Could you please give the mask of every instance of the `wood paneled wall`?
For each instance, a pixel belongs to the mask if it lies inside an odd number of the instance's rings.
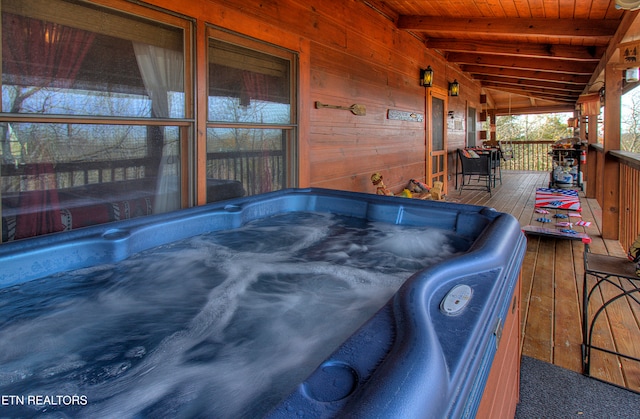
[[[461,96],[449,99],[449,109],[466,121],[467,105],[478,107],[480,92],[479,83],[474,82],[446,63],[438,53],[426,49],[423,43],[407,32],[398,30],[392,22],[358,0],[277,0],[266,2],[255,0],[193,0],[189,2],[174,2],[170,0],[149,0],[154,4],[198,20],[288,48],[308,42],[308,51],[299,51],[301,59],[309,65],[300,75],[300,186],[312,186],[373,193],[369,175],[380,170],[389,189],[399,192],[411,177],[425,180],[425,161],[428,151],[424,140],[429,118],[425,109],[425,89],[419,85],[419,69],[431,65],[435,72],[435,85],[445,89],[454,78],[461,84]],[[314,108],[315,101],[342,106],[361,104],[366,106],[366,116],[357,116],[346,110]],[[390,120],[387,116],[390,108],[424,115],[423,122]],[[466,143],[466,130],[448,132],[448,149],[452,151]],[[451,158],[449,172],[455,170]]]

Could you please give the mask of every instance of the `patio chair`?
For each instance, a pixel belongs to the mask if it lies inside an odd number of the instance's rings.
[[[475,149],[476,153],[481,154],[491,154],[491,167],[493,171],[493,187],[496,188],[496,182],[499,181],[502,185],[501,166],[501,162],[504,158],[503,152],[501,146],[501,142],[493,140],[489,141],[485,141],[483,144],[485,148]]]
[[[496,162],[500,184],[502,184],[501,173],[501,165],[502,161],[506,162],[514,158],[514,152],[513,145],[508,141],[499,141],[498,144],[499,156],[497,156],[497,162]]]
[[[505,141],[499,141],[498,144],[499,150],[500,148],[501,157],[505,162],[510,160],[514,157],[514,153],[513,146],[511,142]]]
[[[501,162],[502,156],[501,158],[502,153],[501,149],[498,147],[489,150],[488,152],[491,158],[491,168],[493,172],[492,174],[493,178],[493,187],[496,188],[496,181],[499,180],[500,184],[502,184],[501,169]]]
[[[590,252],[589,247],[585,245],[584,258],[583,303],[582,322],[583,341],[582,350],[583,375],[589,376],[593,350],[599,351],[615,355],[634,361],[640,362],[640,359],[629,354],[622,353],[616,349],[602,347],[593,343],[594,328],[601,315],[605,314],[599,324],[606,323],[605,309],[612,304],[621,299],[627,299],[629,304],[636,303],[640,306],[640,278],[636,273],[635,263],[630,262],[627,258],[596,254]],[[587,280],[590,275],[596,281],[589,287]],[[598,303],[591,309],[592,315],[589,319],[589,303]],[[605,291],[601,288],[606,285]],[[616,306],[611,308],[616,311]]]
[[[459,188],[461,193],[464,188],[488,191],[491,196],[491,191],[492,183],[495,184],[494,175],[494,171],[492,167],[492,153],[488,153],[476,154],[477,158],[465,150],[459,149],[457,151],[461,164],[461,168],[462,182]],[[473,177],[476,177],[476,182],[472,183]]]

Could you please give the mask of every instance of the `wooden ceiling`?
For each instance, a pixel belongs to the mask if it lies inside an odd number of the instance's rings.
[[[361,0],[394,22],[399,29],[408,31],[425,42],[426,47],[437,51],[471,78],[479,82],[494,108],[510,113],[529,113],[567,110],[572,111],[580,94],[599,89],[596,73],[603,70],[599,64],[610,43],[619,41],[614,36],[622,22],[625,13],[636,13],[617,9],[614,0]]]

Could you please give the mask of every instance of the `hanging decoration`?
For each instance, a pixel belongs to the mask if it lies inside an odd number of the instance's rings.
[[[400,120],[405,121],[424,122],[424,115],[420,113],[414,112],[410,112],[393,109],[388,109],[387,116],[389,120]]]

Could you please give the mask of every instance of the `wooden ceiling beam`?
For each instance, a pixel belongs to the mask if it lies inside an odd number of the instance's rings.
[[[396,10],[391,7],[381,0],[359,0],[365,5],[392,22],[396,23],[399,17],[399,15]]]
[[[583,91],[583,85],[560,83],[544,80],[539,80],[523,79],[511,77],[506,77],[482,75],[476,75],[473,79],[483,82],[491,82],[508,86],[523,86],[536,87],[567,92],[571,92],[579,94]]]
[[[426,32],[450,33],[461,32],[465,34],[500,34],[515,37],[545,36],[574,39],[584,37],[604,38],[608,39],[614,35],[620,22],[618,19],[602,19],[598,20],[580,19],[507,18],[458,18],[434,16],[399,15],[397,25],[399,29]]]
[[[494,9],[493,5],[465,0],[461,2],[391,2],[384,0],[357,0],[366,4],[370,1],[390,7],[397,11],[396,27],[400,30],[405,30],[424,43],[433,55],[442,55],[453,66],[479,83],[483,92],[494,92],[496,99],[495,107],[506,108],[505,97],[509,97],[510,108],[512,96],[520,98],[516,106],[526,108],[528,112],[535,112],[537,108],[557,104],[565,108],[548,111],[573,111],[578,95],[590,85],[599,86],[593,79],[604,69],[604,56],[611,56],[612,44],[621,42],[618,34],[627,32],[625,24],[639,12],[620,11],[613,6],[614,1],[600,0],[595,3],[567,4],[542,9],[521,1],[517,8],[498,2],[503,9]],[[590,12],[578,13],[576,7],[583,11],[586,4]],[[564,18],[572,16],[580,18]]]
[[[576,101],[580,95],[575,92],[563,92],[551,89],[548,89],[530,86],[519,86],[507,85],[488,81],[481,83],[481,86],[485,88],[495,89],[499,89],[505,92],[510,92],[525,96],[533,96],[547,100],[556,100],[560,99]]]
[[[481,87],[498,89],[504,92],[510,92],[525,96],[532,96],[539,97],[540,99],[575,103],[580,95],[576,93],[564,93],[548,89],[523,86],[522,87],[510,86],[506,86],[502,84],[490,82],[484,82]]]
[[[497,55],[463,53],[453,52],[446,55],[447,61],[459,64],[469,64],[526,69],[554,72],[584,75],[591,75],[597,64],[588,62],[572,62],[542,58],[531,58],[508,56],[495,56]]]
[[[506,55],[528,57],[540,57],[576,61],[586,61],[599,62],[600,58],[604,53],[606,48],[602,46],[575,46],[552,44],[513,43],[497,42],[487,42],[457,39],[447,38],[432,38],[427,40],[425,44],[429,48],[436,49],[445,52],[476,53]]]
[[[636,10],[635,11],[625,12],[620,22],[614,37],[611,40],[606,52],[603,55],[597,67],[593,72],[590,81],[586,85],[583,93],[586,94],[590,93],[591,87],[596,85],[600,77],[602,76],[606,66],[615,54],[618,48],[618,44],[623,41],[628,31],[634,26],[636,19],[640,16],[640,11]]]
[[[523,96],[534,97],[550,101],[559,101],[569,103],[575,103],[580,95],[576,94],[571,95],[567,93],[563,93],[556,90],[552,91],[548,89],[537,89],[533,87],[525,86],[504,85],[504,84],[489,82],[484,82],[480,85],[485,88],[499,89],[505,92],[510,92],[519,94]]]
[[[544,106],[521,107],[513,109],[503,108],[499,108],[495,109],[495,113],[497,116],[516,115],[536,114],[551,113],[573,112],[575,109],[575,105],[571,104],[567,104],[563,105]]]
[[[487,108],[492,109],[496,107],[496,102],[494,98],[492,93],[488,90],[482,89],[481,91],[486,97],[486,101],[485,108]]]
[[[534,71],[499,67],[476,65],[461,65],[460,67],[463,72],[471,74],[474,78],[478,75],[493,75],[498,76],[532,80],[540,80],[551,81],[574,84],[578,84],[583,86],[590,80],[590,75],[578,75],[563,73],[540,71]]]

